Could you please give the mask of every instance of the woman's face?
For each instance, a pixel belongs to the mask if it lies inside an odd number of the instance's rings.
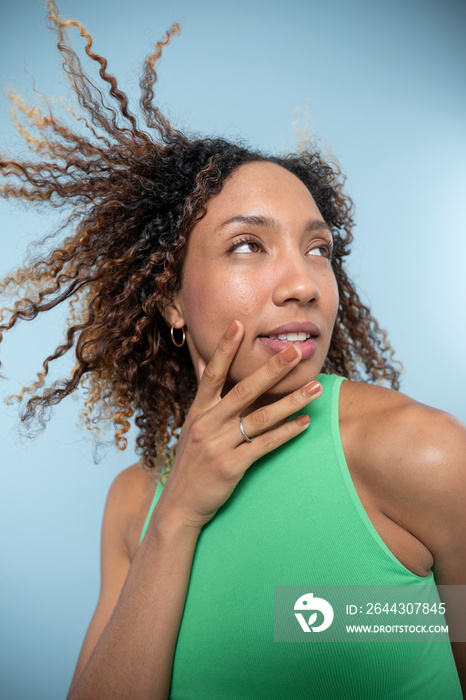
[[[328,255],[332,237],[308,189],[295,175],[274,163],[254,162],[240,166],[227,178],[220,193],[209,200],[206,214],[194,227],[188,239],[181,289],[172,308],[177,327],[186,326],[187,343],[197,372],[200,357],[207,363],[211,357],[221,336],[233,320],[239,320],[244,326],[244,337],[230,369],[230,382],[235,383],[251,373],[291,342],[299,343],[304,357],[297,366],[270,391],[274,397],[287,393],[315,378],[321,369],[328,351],[338,306],[337,285]]]

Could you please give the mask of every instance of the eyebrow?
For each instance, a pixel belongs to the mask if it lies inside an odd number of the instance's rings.
[[[278,224],[274,219],[260,215],[237,215],[225,221],[217,227],[218,230],[232,224],[237,223],[258,226],[266,228],[278,228]],[[325,221],[318,219],[309,219],[304,228],[305,232],[310,233],[317,231],[326,231],[331,233],[331,229]]]

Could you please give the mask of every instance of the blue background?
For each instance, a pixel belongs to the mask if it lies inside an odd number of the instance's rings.
[[[337,157],[348,176],[347,190],[357,205],[356,239],[349,267],[363,297],[383,325],[405,367],[402,390],[418,400],[450,412],[465,420],[464,383],[466,332],[464,308],[465,287],[466,137],[465,125],[466,5],[452,0],[360,0],[223,2],[176,0],[170,2],[62,0],[60,7],[64,17],[81,19],[93,36],[95,50],[109,58],[109,67],[136,103],[138,65],[174,20],[184,25],[161,61],[157,101],[181,128],[248,139],[253,145],[272,151],[293,150],[303,127]],[[105,497],[113,477],[135,461],[133,432],[125,454],[110,446],[100,452],[101,462],[94,465],[92,439],[79,424],[79,395],[58,406],[46,431],[33,442],[19,436],[17,408],[1,404],[0,531],[2,542],[2,569],[0,581],[0,696],[6,700],[52,700],[64,697],[97,596],[99,584],[99,533]],[[43,4],[31,0],[3,3],[0,10],[0,82],[31,98],[34,75],[36,88],[47,95],[65,95],[68,86],[60,71],[54,36],[47,31]],[[62,340],[65,311],[59,310],[6,334],[0,350],[6,379],[0,386],[0,397],[6,397],[34,379],[44,359]],[[22,261],[28,242],[53,230],[56,215],[0,201],[1,241],[0,276]],[[6,94],[0,103],[0,144],[13,153],[25,150],[9,122]],[[58,376],[72,368],[68,360],[52,376]],[[75,47],[83,44],[74,31]]]

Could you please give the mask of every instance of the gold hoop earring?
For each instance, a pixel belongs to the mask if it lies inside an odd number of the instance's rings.
[[[176,342],[175,338],[174,337],[174,332],[175,328],[173,323],[170,328],[171,339],[173,343],[176,347],[181,347],[185,344],[186,336],[184,327],[181,328],[182,334],[182,339],[180,343]]]

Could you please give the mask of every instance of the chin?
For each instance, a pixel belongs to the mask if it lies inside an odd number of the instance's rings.
[[[320,371],[321,370],[314,367],[309,367],[305,368],[299,365],[286,376],[270,389],[267,393],[273,396],[279,396],[291,393],[298,390],[306,384],[316,379]]]
[[[263,394],[271,397],[275,400],[298,390],[308,383],[316,379],[321,370],[321,366],[313,362],[302,362],[294,368],[284,377]]]

